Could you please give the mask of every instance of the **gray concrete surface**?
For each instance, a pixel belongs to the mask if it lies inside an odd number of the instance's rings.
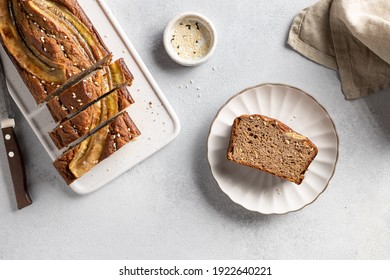
[[[34,204],[22,211],[16,210],[10,176],[7,166],[4,147],[0,144],[0,259],[390,259],[390,90],[354,101],[346,101],[342,94],[337,74],[302,57],[286,46],[287,33],[293,17],[302,9],[314,3],[314,0],[242,1],[219,1],[145,0],[141,1],[111,0],[108,4],[177,113],[182,125],[182,131],[173,143],[100,190],[87,196],[78,196],[66,187],[52,166],[49,158],[22,116],[17,114],[18,130],[26,160],[28,177]],[[248,211],[235,204],[221,191],[211,175],[206,157],[206,142],[210,124],[219,108],[229,98],[243,89],[264,82],[288,83],[309,92],[328,110],[336,125],[340,140],[339,159],[335,174],[328,188],[315,203],[297,212],[279,216],[266,216]],[[213,21],[219,33],[219,45],[213,57],[206,64],[193,68],[187,68],[174,64],[166,54],[162,45],[162,34],[164,27],[173,16],[188,10],[201,12]],[[191,80],[195,82],[187,88],[181,87]]]

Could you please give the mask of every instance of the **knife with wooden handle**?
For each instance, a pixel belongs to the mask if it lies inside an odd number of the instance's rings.
[[[15,125],[13,107],[12,109],[11,97],[8,90],[6,83],[5,75],[3,66],[0,57],[0,94],[3,94],[6,105],[7,115],[9,117],[1,121],[1,126],[3,137],[4,142],[12,179],[14,189],[16,198],[17,206],[19,210],[33,203],[28,192],[25,168],[23,161],[22,155],[20,149],[14,129]]]

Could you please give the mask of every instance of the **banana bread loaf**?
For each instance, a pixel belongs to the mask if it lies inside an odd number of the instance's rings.
[[[140,134],[139,130],[129,116],[127,112],[124,112],[116,117],[107,125],[103,127],[74,147],[67,151],[57,159],[55,160],[54,165],[60,174],[64,179],[68,185],[88,172],[100,162],[102,161],[129,142],[136,139]]]
[[[127,113],[119,113],[134,102],[125,85],[131,85],[133,77],[121,58],[110,65],[112,56],[92,24],[76,0],[0,0],[0,42],[16,67],[21,77],[37,103],[46,103],[55,121],[61,123],[50,135],[57,147],[62,148],[73,142],[75,146],[67,150],[53,164],[68,184],[79,178],[128,142],[137,138],[141,134]]]
[[[318,152],[317,147],[306,137],[297,133],[280,121],[261,115],[255,114],[253,115],[243,115],[235,119],[232,127],[230,143],[227,153],[227,158],[234,162],[264,171],[288,180],[297,184],[301,184],[306,171]]]
[[[81,111],[71,118],[63,122],[59,125],[49,134],[53,142],[58,149],[62,149],[78,139],[90,133],[91,133],[106,121],[112,118],[132,104],[135,103],[125,85]]]

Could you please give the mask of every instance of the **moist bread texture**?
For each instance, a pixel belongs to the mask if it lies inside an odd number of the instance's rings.
[[[258,169],[288,180],[297,184],[301,184],[304,178],[304,175],[310,164],[316,156],[318,152],[317,147],[306,137],[294,131],[289,127],[278,120],[257,114],[251,115],[243,115],[235,119],[232,126],[230,142],[227,152],[227,156],[228,160],[247,166]]]
[[[126,144],[136,139],[141,134],[127,112],[124,112],[116,117],[107,125],[103,127],[74,147],[65,152],[57,159],[53,163],[55,167],[68,185],[88,172],[99,163],[114,153]],[[93,153],[89,152],[93,148]]]

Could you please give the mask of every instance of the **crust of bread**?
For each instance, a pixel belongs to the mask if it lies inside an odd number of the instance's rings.
[[[102,140],[103,148],[96,162],[88,163],[91,165],[88,172],[95,166],[105,159],[107,158],[128,143],[136,139],[141,133],[126,111],[116,117],[108,124],[94,133],[97,133],[101,130],[107,130],[108,132],[104,140]],[[54,166],[65,181],[69,185],[78,179],[70,170],[69,165],[74,158],[83,142],[81,143],[63,153],[62,155],[53,162]],[[88,137],[93,137],[93,133],[92,135]]]
[[[8,8],[8,0],[1,0],[0,8],[2,11],[0,17],[4,24],[0,24],[0,41],[11,60],[14,64],[22,79],[34,98],[37,104],[41,103],[51,96],[54,92],[59,93],[62,89],[62,84],[72,85],[89,73],[89,69],[95,69],[94,64],[90,63],[83,66],[86,70],[77,69],[71,65],[66,65],[61,61],[57,61],[54,55],[52,62],[62,67],[61,71],[63,72],[61,81],[55,82],[41,79],[32,74],[30,68],[24,68],[20,60],[21,55],[15,57],[11,51],[7,47],[6,41],[16,38],[19,43],[18,45],[25,44],[24,40],[18,32],[16,27],[11,19],[11,15]],[[82,9],[76,0],[56,0],[53,1],[65,7],[82,22],[96,39],[99,44],[100,54],[101,58],[96,56],[96,64],[103,60],[111,60],[111,55],[105,44],[91,22]],[[25,40],[29,40],[31,46],[42,47],[37,45],[40,40],[47,42],[48,38],[46,34],[29,34],[25,33]],[[34,56],[33,52],[30,51],[28,47],[24,46],[28,54],[23,57]],[[50,46],[47,46],[49,54]],[[54,67],[52,71],[56,71]],[[61,40],[57,38],[56,40]]]
[[[94,104],[81,111],[71,118],[63,122],[59,125],[52,131],[49,134],[53,142],[59,150],[69,145],[88,134],[93,133],[94,130],[98,129],[101,123],[94,124],[93,120],[98,120],[101,113],[101,106],[94,107],[98,104]],[[100,102],[105,102],[106,104],[110,101],[106,101],[107,98],[114,98],[117,102],[116,107],[118,110],[112,113],[114,117],[125,109],[129,106],[134,103],[134,101],[128,90],[125,85],[102,99]]]
[[[80,81],[59,95],[50,100],[46,105],[55,122],[61,122],[65,119],[99,99],[103,97],[107,94],[125,85],[130,86],[134,78],[123,59],[122,58],[115,61],[110,65],[94,73],[89,77]],[[102,79],[107,79],[109,76],[108,86],[108,90],[103,90],[99,85]],[[115,74],[110,71],[110,68],[115,66],[119,72]],[[120,77],[116,77],[120,81],[116,82],[112,81],[115,75]]]

